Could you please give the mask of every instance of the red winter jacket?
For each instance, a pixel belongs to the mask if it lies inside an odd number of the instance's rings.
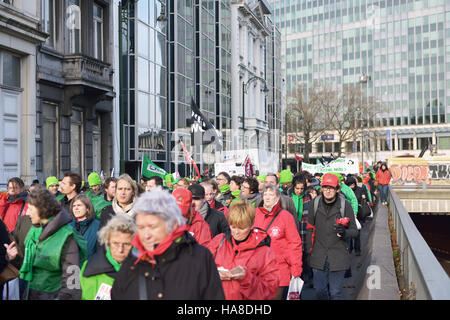
[[[302,242],[295,223],[293,215],[280,207],[280,202],[278,202],[270,213],[263,207],[257,207],[256,212],[254,226],[265,231],[278,211],[280,212],[272,224],[267,232],[271,239],[271,246],[277,258],[279,269],[280,287],[289,286],[291,276],[298,277],[302,274]]]
[[[390,182],[391,178],[391,174],[388,169],[387,171],[386,169],[384,172],[381,169],[377,171],[376,176],[376,180],[377,180],[379,184],[384,185],[388,185]]]
[[[192,223],[187,223],[188,229],[188,230],[191,234],[197,241],[200,245],[205,245],[212,239],[211,230],[209,224],[206,222],[201,214],[194,210],[192,210],[192,214],[191,215],[192,219]],[[189,220],[188,218],[186,217]]]
[[[274,253],[270,246],[270,239],[263,230],[253,229],[246,241],[242,242],[237,245],[231,235],[220,234],[210,241],[207,246],[215,258],[216,265],[230,270],[238,266],[246,267],[246,274],[241,280],[223,280],[222,284],[225,294],[226,300],[270,300],[274,298],[277,292],[279,286],[278,269],[278,264]]]
[[[7,227],[9,232],[13,232],[15,228],[17,220],[18,220],[19,214],[24,215],[26,214],[28,208],[28,204],[26,202],[28,194],[27,192],[23,192],[15,197],[15,199],[10,203],[11,196],[5,197],[0,198],[0,217],[4,222]],[[21,212],[22,206],[23,208],[22,212]]]

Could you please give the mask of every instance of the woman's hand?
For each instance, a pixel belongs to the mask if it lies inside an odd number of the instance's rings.
[[[232,280],[232,275],[229,270],[222,268],[218,268],[219,275],[221,280],[224,281]]]
[[[242,267],[243,266],[239,266],[235,268],[231,270],[230,269],[230,273],[233,280],[240,280],[245,277],[246,273],[246,268]]]
[[[4,244],[5,247],[7,251],[7,254],[8,258],[10,261],[15,259],[18,254],[18,250],[15,242],[13,242],[8,245],[9,244]]]

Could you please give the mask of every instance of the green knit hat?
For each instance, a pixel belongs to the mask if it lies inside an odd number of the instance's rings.
[[[172,182],[173,184],[174,179],[172,175],[173,174],[167,174],[165,177],[165,181],[166,183],[168,182]]]
[[[59,183],[58,179],[54,176],[51,176],[46,179],[46,187],[48,190],[50,186],[53,185],[59,185]]]
[[[89,173],[88,180],[89,186],[91,187],[103,184],[98,173],[94,172],[93,171],[90,175]]]
[[[265,182],[266,175],[260,175],[257,177],[257,181],[264,182]]]
[[[293,176],[292,172],[288,169],[286,169],[280,172],[280,176],[279,183],[282,184],[287,183],[291,183],[293,180]]]

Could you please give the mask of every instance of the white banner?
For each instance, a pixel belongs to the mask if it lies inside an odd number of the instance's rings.
[[[245,168],[242,166],[236,166],[235,163],[215,163],[214,166],[215,174],[216,178],[217,176],[220,172],[226,172],[231,176],[236,175],[240,175],[244,176],[245,174]]]
[[[335,160],[334,160],[325,166],[321,164],[314,164],[302,163],[302,170],[310,172],[311,174],[318,173],[323,173],[336,172],[346,174],[355,174],[359,173],[359,159],[352,159],[340,158]]]

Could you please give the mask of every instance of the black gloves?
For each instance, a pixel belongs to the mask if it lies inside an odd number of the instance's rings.
[[[339,237],[345,237],[345,231],[346,233],[345,226],[341,224],[337,224],[335,228],[337,233]]]

